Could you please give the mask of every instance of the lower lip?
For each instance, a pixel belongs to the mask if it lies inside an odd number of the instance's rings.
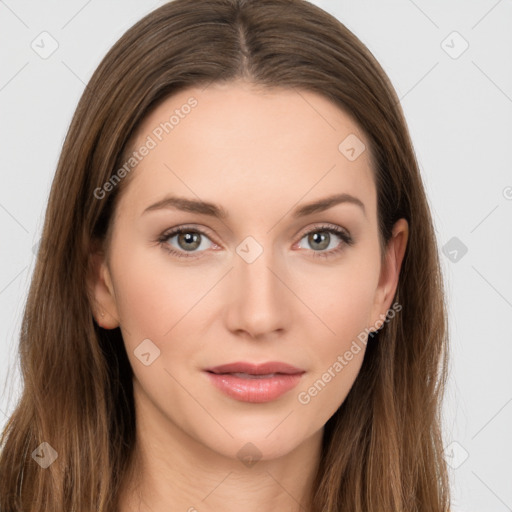
[[[259,378],[245,378],[229,374],[215,374],[210,372],[206,372],[211,381],[214,385],[228,396],[237,400],[245,402],[260,403],[272,401],[278,398],[288,391],[296,387],[301,378],[302,373],[294,374],[277,374],[273,377]]]

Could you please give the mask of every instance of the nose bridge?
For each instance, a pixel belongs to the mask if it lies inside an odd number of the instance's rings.
[[[231,327],[245,330],[254,335],[261,334],[283,327],[285,322],[285,287],[282,281],[278,278],[280,266],[271,245],[265,246],[252,237],[247,237],[236,249],[237,253],[232,277],[230,293],[234,293],[231,301],[233,312],[230,320],[235,323]],[[270,236],[265,239],[270,240]]]

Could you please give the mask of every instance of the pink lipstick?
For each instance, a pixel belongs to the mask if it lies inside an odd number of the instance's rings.
[[[262,364],[255,364],[243,362],[236,362],[205,369],[206,374],[214,385],[228,396],[237,400],[254,403],[268,402],[278,398],[298,384],[302,375],[305,371],[285,363],[277,362],[270,362]]]

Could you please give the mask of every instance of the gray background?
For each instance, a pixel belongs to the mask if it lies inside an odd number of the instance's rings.
[[[451,468],[454,512],[469,511],[503,512],[512,510],[512,439],[510,434],[512,423],[512,335],[508,325],[512,317],[512,173],[510,149],[512,138],[512,4],[510,0],[453,1],[427,0],[359,1],[330,0],[313,2],[336,16],[369,47],[389,75],[401,99],[427,189],[439,243],[448,296],[452,348],[450,381],[444,406],[445,451]],[[0,427],[4,426],[20,392],[20,379],[16,353],[21,316],[35,260],[34,248],[39,238],[48,195],[62,143],[76,105],[89,78],[110,46],[135,22],[162,2],[75,0],[65,2],[8,0],[0,2],[1,73],[0,78],[1,133],[0,243],[0,319],[2,328],[0,342]],[[53,39],[59,46],[51,56],[39,54],[52,49]]]

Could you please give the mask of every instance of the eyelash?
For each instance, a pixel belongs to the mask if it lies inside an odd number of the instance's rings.
[[[344,250],[344,246],[350,246],[354,245],[354,240],[347,231],[339,227],[332,225],[322,225],[306,232],[300,237],[299,241],[310,234],[320,232],[326,232],[337,235],[342,241],[339,247],[326,251],[313,251],[313,258],[329,258],[335,256]],[[168,240],[176,235],[187,233],[195,233],[210,239],[207,233],[197,228],[190,226],[180,226],[162,234],[157,241],[165,250],[173,256],[181,258],[195,259],[202,256],[194,256],[188,255],[183,251],[178,251],[169,247]]]

